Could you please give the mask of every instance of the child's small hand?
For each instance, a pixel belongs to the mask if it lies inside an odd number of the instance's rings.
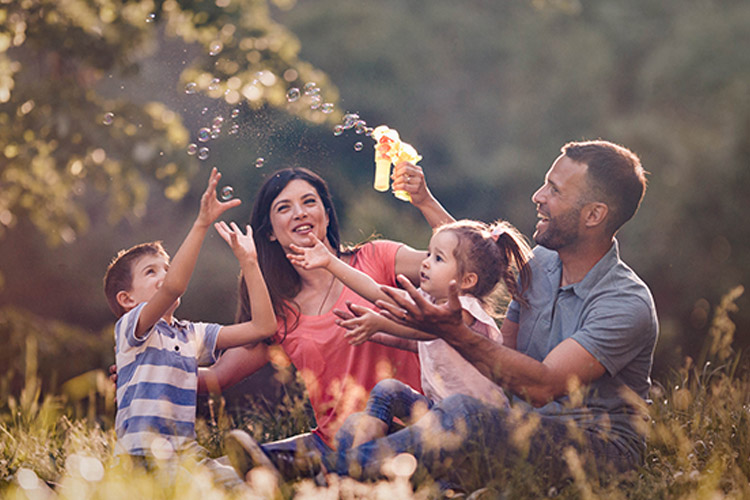
[[[238,227],[236,223],[232,222],[228,225],[223,221],[218,221],[214,226],[219,235],[228,243],[237,259],[240,263],[253,263],[257,262],[257,251],[254,242],[252,229],[250,225],[245,226],[247,233],[243,234],[242,230]]]
[[[336,324],[350,331],[344,335],[348,340],[351,345],[359,345],[367,341],[376,333],[383,330],[383,324],[384,318],[374,311],[366,307],[350,303],[346,303],[350,312],[334,310],[334,313],[342,319],[336,320]]]
[[[201,224],[207,227],[227,210],[241,204],[241,200],[237,198],[224,202],[220,201],[217,197],[216,190],[218,183],[221,178],[221,173],[214,167],[211,172],[207,187],[201,198],[200,209],[196,222],[197,224]]]
[[[332,256],[331,252],[326,247],[318,238],[313,235],[312,238],[313,245],[308,247],[301,247],[291,243],[290,248],[294,253],[287,254],[287,258],[293,265],[307,270],[319,268],[327,268],[331,262]]]

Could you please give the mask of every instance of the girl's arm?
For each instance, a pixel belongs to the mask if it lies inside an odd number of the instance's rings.
[[[313,235],[313,245],[309,247],[301,247],[293,244],[289,247],[294,253],[287,254],[287,257],[292,264],[306,270],[324,268],[330,272],[346,286],[359,295],[372,302],[376,300],[389,300],[387,295],[382,292],[380,285],[373,278],[361,271],[352,267],[331,253],[325,245]]]
[[[247,234],[243,234],[240,228],[233,221],[230,226],[222,221],[214,225],[217,231],[230,246],[238,259],[247,287],[252,319],[246,322],[222,327],[217,338],[217,348],[221,349],[238,346],[259,341],[269,337],[275,332],[277,325],[272,303],[263,276],[259,267],[251,227],[247,225]]]

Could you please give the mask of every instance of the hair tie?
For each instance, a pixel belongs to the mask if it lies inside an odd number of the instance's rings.
[[[491,232],[490,236],[493,241],[497,243],[499,236],[500,236],[506,232],[508,232],[506,228],[502,226],[496,226]]]

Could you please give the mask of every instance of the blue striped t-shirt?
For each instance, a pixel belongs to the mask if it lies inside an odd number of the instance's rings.
[[[118,368],[117,387],[117,410],[115,428],[118,439],[117,454],[126,453],[134,455],[152,455],[152,446],[164,446],[165,438],[175,450],[181,449],[186,443],[195,439],[195,421],[197,386],[197,366],[215,362],[215,344],[221,325],[210,323],[197,323],[176,320],[170,325],[162,318],[140,339],[135,338],[135,330],[144,302],[122,316],[115,325],[116,363]]]

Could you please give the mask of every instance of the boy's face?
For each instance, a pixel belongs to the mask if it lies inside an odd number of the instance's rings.
[[[150,300],[161,286],[169,268],[169,259],[163,255],[156,254],[154,255],[146,255],[133,262],[132,267],[132,282],[131,289],[123,294],[121,303],[125,309],[129,310],[141,303]],[[174,307],[170,308],[170,313],[174,311],[179,303],[179,298],[175,303]],[[120,300],[122,292],[118,296],[118,300]]]

